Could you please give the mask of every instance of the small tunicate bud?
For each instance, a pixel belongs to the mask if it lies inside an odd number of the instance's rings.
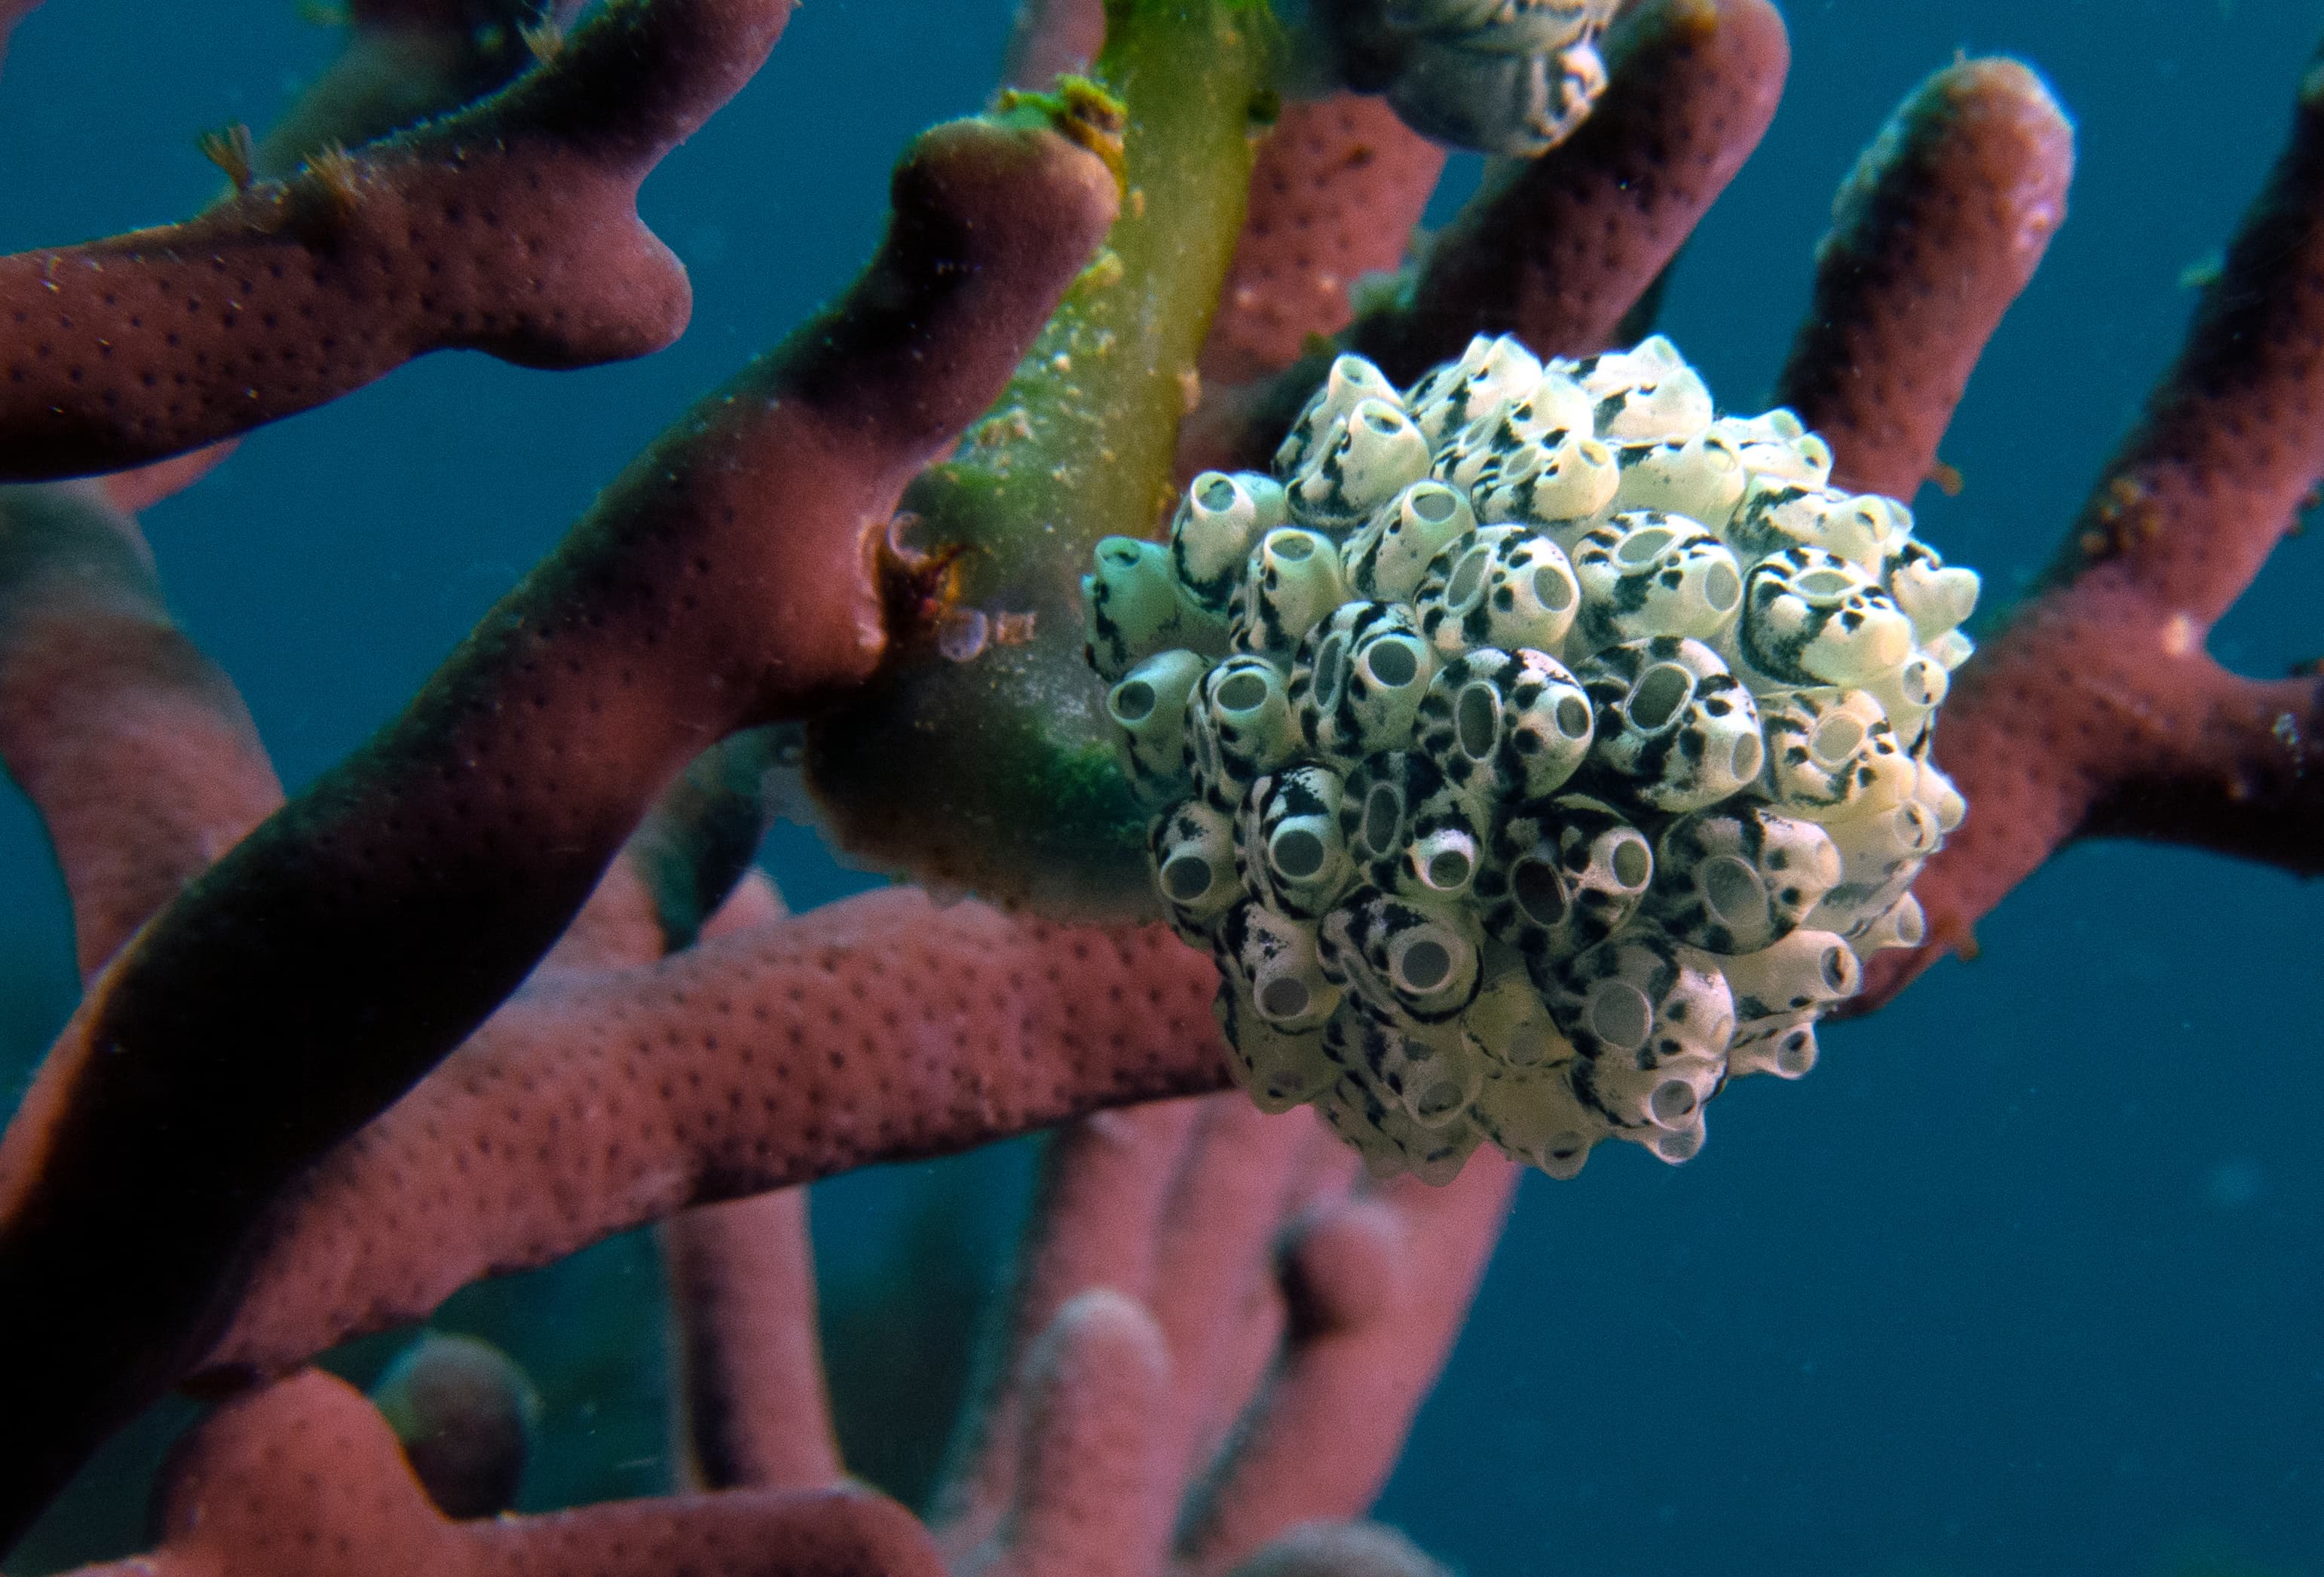
[[[1899,606],[1912,621],[1916,638],[1925,644],[1956,629],[1973,614],[1982,585],[1975,570],[1946,567],[1934,550],[1912,539],[1902,543],[1889,567],[1888,590]]]
[[[1628,351],[1610,351],[1572,364],[1570,371],[1597,401],[1598,435],[1609,444],[1628,447],[1689,440],[1710,425],[1714,412],[1708,388],[1666,337],[1655,334]]]
[[[1117,739],[1126,775],[1141,798],[1151,803],[1166,803],[1184,795],[1192,781],[1185,754],[1186,704],[1195,686],[1211,665],[1209,659],[1182,648],[1149,656],[1132,669],[1106,696],[1106,711],[1119,732]]]
[[[1920,946],[1926,941],[1926,919],[1918,899],[1908,891],[1849,939],[1853,948],[1864,954],[1893,947],[1912,948]]]
[[[1925,651],[1950,672],[1957,670],[1975,651],[1974,642],[1964,632],[1954,630],[1941,634],[1923,643]]]
[[[1592,792],[1600,789],[1652,810],[1672,813],[1704,808],[1744,788],[1759,776],[1766,756],[1753,699],[1710,648],[1690,639],[1659,638],[1609,646],[1575,669],[1595,706],[1598,746],[1593,752]]]
[[[1731,1072],[1770,1071],[1796,1077],[1783,1065],[1780,1028],[1812,1020],[1832,1005],[1853,995],[1862,985],[1862,971],[1858,956],[1844,939],[1831,931],[1801,928],[1767,948],[1723,960],[1723,968],[1737,1015],[1736,1046],[1765,1047],[1766,1067],[1736,1067],[1735,1047],[1729,1050]]]
[[[1618,490],[1620,468],[1615,451],[1584,430],[1554,433],[1495,456],[1490,465],[1475,467],[1476,480],[1470,484],[1480,520],[1489,523],[1513,522],[1538,526],[1563,526],[1589,520],[1611,502]]]
[[[1515,336],[1485,337],[1474,336],[1460,361],[1430,373],[1410,390],[1405,403],[1432,447],[1499,412],[1505,406],[1533,392],[1544,371],[1538,358]]]
[[[1843,880],[1808,917],[1808,925],[1838,932],[1852,940],[1859,938],[1906,893],[1925,860],[1941,846],[1942,835],[1935,812],[1916,798],[1909,798],[1884,810],[1826,825],[1842,858]]]
[[[1752,689],[1762,692],[1801,686],[1857,687],[1903,664],[1914,652],[1913,625],[1886,592],[1851,562],[1824,550],[1803,547],[1786,549],[1754,564],[1746,578],[1742,614],[1722,644]]]
[[[1329,538],[1302,528],[1287,527],[1268,531],[1249,556],[1240,596],[1235,601],[1230,641],[1236,650],[1273,655],[1287,662],[1312,626],[1347,599],[1336,547]]]
[[[1877,576],[1912,529],[1912,517],[1903,505],[1879,495],[1855,495],[1824,487],[1804,486],[1772,476],[1754,475],[1731,518],[1726,533],[1731,545],[1747,559],[1779,553],[1794,547],[1813,548],[1846,560],[1868,576]]]
[[[1319,447],[1336,421],[1352,411],[1360,401],[1369,399],[1401,403],[1396,390],[1376,365],[1360,355],[1343,355],[1335,357],[1322,385],[1308,401],[1272,462],[1277,477],[1289,478],[1300,469],[1313,450]]]
[[[1170,567],[1168,552],[1161,545],[1117,535],[1102,540],[1095,549],[1095,571],[1081,579],[1086,627],[1085,659],[1110,683],[1120,679],[1139,660],[1157,651],[1177,647],[1214,653],[1222,650],[1222,627],[1185,600]]]
[[[1320,1028],[1340,1004],[1343,991],[1320,967],[1315,927],[1273,911],[1256,900],[1245,900],[1229,910],[1216,935],[1213,952],[1223,973],[1239,992],[1246,995],[1257,1017],[1277,1030],[1294,1034]]]
[[[1295,1032],[1280,1030],[1259,1017],[1234,982],[1222,979],[1213,1007],[1228,1047],[1230,1074],[1263,1112],[1278,1113],[1311,1100],[1330,1088],[1342,1072],[1324,1054],[1321,1029]]]
[[[1918,771],[1914,798],[1930,810],[1936,819],[1941,835],[1948,835],[1958,828],[1966,816],[1967,803],[1951,779],[1938,768],[1924,749],[1916,758]]]
[[[1652,510],[1683,516],[1714,530],[1725,522],[1743,492],[1747,472],[1733,440],[1715,425],[1684,442],[1670,442],[1623,452],[1620,481],[1613,504],[1618,511]]]
[[[1743,600],[1744,576],[1731,551],[1692,520],[1649,510],[1625,512],[1580,536],[1571,559],[1582,599],[1570,646],[1576,650],[1594,650],[1622,641],[1665,635],[1712,641],[1732,623]]]
[[[1169,543],[1172,567],[1186,596],[1200,606],[1221,614],[1227,613],[1254,544],[1268,531],[1286,523],[1287,507],[1282,485],[1273,478],[1256,473],[1228,474],[1212,471],[1195,476],[1172,521]]]
[[[1645,897],[1655,872],[1649,840],[1611,807],[1584,796],[1571,795],[1506,817],[1495,833],[1489,862],[1476,883],[1486,932],[1496,941],[1516,951],[1533,973],[1592,946],[1630,922]]]
[[[1324,766],[1308,763],[1290,766],[1258,779],[1247,797],[1235,825],[1235,860],[1243,887],[1282,913],[1302,919],[1318,919],[1354,880],[1354,870],[1341,831],[1342,786],[1339,775]]]
[[[1462,463],[1460,457],[1474,452],[1506,454],[1548,438],[1554,443],[1568,434],[1588,437],[1594,433],[1595,400],[1572,378],[1564,372],[1545,369],[1529,390],[1520,391],[1496,410],[1483,412],[1465,429],[1448,434],[1440,447],[1439,465]]]
[[[1806,430],[1797,416],[1786,408],[1776,408],[1757,417],[1723,416],[1713,422],[1713,429],[1725,435],[1735,447],[1749,475],[1804,488],[1821,488],[1827,484],[1834,459],[1829,446],[1821,436]]]
[[[1253,780],[1291,759],[1301,741],[1282,672],[1260,657],[1242,656],[1226,659],[1205,673],[1191,696],[1186,715],[1187,759],[1197,794],[1218,809],[1230,812],[1237,808]]]
[[[1559,788],[1580,769],[1591,746],[1594,720],[1591,700],[1568,669],[1544,652],[1523,649],[1512,654],[1489,646],[1447,659],[1428,688],[1418,715],[1416,742],[1455,788],[1467,795],[1488,824],[1492,807],[1505,803],[1539,798]]]
[[[1346,579],[1352,589],[1366,597],[1406,602],[1414,596],[1430,561],[1446,546],[1475,527],[1476,520],[1466,495],[1461,490],[1433,479],[1424,479],[1404,489],[1344,546],[1343,558]]]
[[[1674,938],[1691,946],[1719,954],[1755,954],[1789,935],[1843,878],[1841,855],[1828,834],[1812,822],[1782,816],[1755,803],[1740,800],[1681,816],[1663,831],[1656,846],[1657,878],[1647,896],[1644,910]]]
[[[1927,724],[1950,690],[1950,675],[1943,664],[1924,651],[1917,651],[1895,669],[1866,680],[1860,688],[1877,701],[1901,741],[1911,742],[1922,737]]]
[[[1483,830],[1471,800],[1447,784],[1433,762],[1416,752],[1382,752],[1364,760],[1347,779],[1342,803],[1342,834],[1364,881],[1375,887],[1415,899],[1455,900],[1466,896],[1482,858]]]
[[[1912,794],[1920,773],[1877,700],[1865,691],[1815,688],[1767,696],[1761,713],[1768,755],[1767,793],[1786,814],[1821,823],[1869,815],[1893,807]]]
[[[1785,1080],[1799,1078],[1813,1069],[1820,1055],[1812,1012],[1757,1020],[1738,1027],[1727,1056],[1730,1078],[1757,1074],[1770,1074]]]
[[[1401,1023],[1422,1025],[1447,1023],[1458,1016],[1475,994],[1480,973],[1481,938],[1474,914],[1465,906],[1431,903],[1359,887],[1323,918],[1319,936],[1320,956],[1327,976],[1357,997],[1369,1013]]]
[[[1466,1047],[1457,1028],[1450,1026],[1416,1027],[1378,1018],[1345,1001],[1323,1032],[1323,1054],[1334,1064],[1402,1110],[1414,1121],[1429,1130],[1439,1129],[1463,1120],[1483,1079],[1483,1061]]]
[[[1585,1107],[1573,1092],[1570,1065],[1561,1063],[1536,1068],[1517,1069],[1489,1066],[1471,1111],[1471,1120],[1498,1148],[1555,1178],[1572,1178],[1582,1170],[1591,1148],[1608,1130],[1603,1119]]]
[[[1435,654],[1421,636],[1412,608],[1400,603],[1359,601],[1343,604],[1313,629],[1300,645],[1288,690],[1308,749],[1344,763],[1410,741],[1415,719],[1435,665]]]
[[[1462,1031],[1471,1049],[1492,1065],[1512,1071],[1545,1069],[1571,1060],[1576,1055],[1522,971],[1511,971],[1485,985],[1461,1019]]]
[[[1431,457],[1428,441],[1397,403],[1368,398],[1335,422],[1287,484],[1287,500],[1292,515],[1304,524],[1336,531],[1356,527],[1407,485],[1428,475]]]
[[[1242,894],[1235,871],[1233,826],[1228,816],[1199,799],[1189,799],[1157,817],[1149,834],[1149,849],[1157,890],[1164,900],[1169,922],[1181,937],[1196,945],[1207,946],[1214,923]]]
[[[1356,1076],[1348,1073],[1314,1102],[1317,1112],[1342,1139],[1357,1150],[1370,1178],[1381,1182],[1408,1172],[1425,1183],[1442,1185],[1456,1176],[1482,1138],[1473,1124],[1462,1119],[1436,1128],[1426,1128]]]
[[[1456,540],[1432,560],[1417,591],[1416,604],[1423,635],[1446,657],[1482,646],[1508,650],[1530,649],[1555,656],[1572,625],[1580,603],[1580,591],[1566,557],[1554,542],[1526,526],[1484,526]]]
[[[1634,927],[1545,971],[1536,983],[1550,1011],[1582,1058],[1592,1064],[1587,1087],[1604,1097],[1618,1087],[1628,1100],[1605,1102],[1609,1115],[1626,1127],[1649,1122],[1678,1129],[1715,1083],[1736,1019],[1726,979],[1712,961],[1646,927]],[[1696,1084],[1698,1099],[1679,1111],[1655,1100],[1658,1080],[1640,1077],[1669,1065],[1709,1064],[1708,1084]]]

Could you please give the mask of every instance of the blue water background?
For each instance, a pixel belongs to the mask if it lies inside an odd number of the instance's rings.
[[[1572,1184],[1530,1178],[1475,1315],[1381,1510],[1469,1572],[2124,1574],[2192,1569],[2324,1572],[2324,1185],[2313,1117],[2324,1094],[2319,956],[2324,893],[2273,872],[2180,852],[2118,845],[2080,848],[2051,865],[1981,927],[1982,959],[1942,966],[1877,1019],[1828,1031],[1822,1066],[1796,1085],[1754,1079],[1715,1104],[1707,1152],[1680,1169],[1611,1146]],[[652,432],[844,281],[877,235],[888,165],[913,129],[982,102],[1007,21],[1001,0],[809,0],[760,78],[646,186],[643,211],[693,271],[696,317],[678,346],[642,363],[563,375],[522,372],[473,355],[433,356],[326,409],[253,436],[218,473],[146,521],[175,608],[241,686],[286,781],[300,784],[378,725]],[[1766,144],[1705,223],[1679,270],[1662,322],[1733,407],[1762,397],[1801,309],[1832,189],[1901,93],[1958,51],[2015,52],[2039,64],[2079,122],[2080,162],[2069,223],[1989,352],[1942,451],[1968,479],[1961,497],[1918,499],[1923,532],[2003,596],[2041,565],[2179,334],[2194,298],[2180,276],[2219,246],[2274,155],[2324,6],[2273,0],[1827,0],[1791,5],[1792,86]],[[234,119],[264,124],[330,48],[285,5],[51,0],[20,30],[0,83],[0,250],[64,241],[183,216],[216,188],[192,134]],[[31,816],[0,805],[0,1045],[21,1052],[53,1032],[74,992],[63,899]],[[2294,537],[2212,641],[2230,665],[2269,676],[2324,649],[2324,546]],[[833,1276],[872,1262],[932,1173],[910,1167],[827,1193],[819,1206]],[[780,830],[768,858],[798,906],[847,888],[804,832]],[[995,1181],[983,1255],[1014,1206]]]

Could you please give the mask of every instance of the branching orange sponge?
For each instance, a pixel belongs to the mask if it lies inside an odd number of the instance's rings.
[[[1979,582],[1915,540],[1904,504],[1830,488],[1831,450],[1788,411],[1718,417],[1706,386],[1666,340],[1546,367],[1513,337],[1485,338],[1401,392],[1360,356],[1341,356],[1264,473],[1197,475],[1162,543],[1109,538],[1084,583],[1090,663],[1106,681],[1126,772],[1159,811],[1150,834],[1154,877],[1179,934],[1213,952],[1222,976],[1216,1003],[1238,1080],[1269,1111],[1311,1101],[1379,1173],[1449,1179],[1480,1142],[1565,1176],[1609,1133],[1682,1162],[1702,1144],[1704,1103],[1736,1074],[1802,1074],[1815,1061],[1815,1019],[1858,989],[1865,954],[1922,939],[1912,880],[1966,809],[1929,746]]]

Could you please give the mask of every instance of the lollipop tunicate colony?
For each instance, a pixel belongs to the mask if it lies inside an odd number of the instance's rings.
[[[1108,538],[1084,586],[1090,661],[1105,681],[1128,774],[1151,803],[1153,876],[1174,927],[1219,963],[1218,1010],[1237,1080],[1268,1111],[1311,1102],[1379,1174],[1450,1179],[1480,1141],[1562,1177],[1610,1135],[1680,1162],[1702,1147],[1705,1103],[1735,1074],[1802,1075],[1815,1061],[1817,1017],[1858,989],[1864,955],[1923,938],[1912,880],[1966,808],[1930,755],[1931,735],[1979,584],[1914,539],[1904,505],[1830,487],[1830,450],[1787,410],[1718,417],[1703,383],[1666,340],[1545,366],[1513,337],[1486,338],[1401,392],[1361,357],[1340,356],[1277,455],[1274,475],[1203,473],[1178,505],[1166,544]]]

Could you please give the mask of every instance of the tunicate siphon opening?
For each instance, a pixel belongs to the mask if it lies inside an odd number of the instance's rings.
[[[1742,587],[1739,576],[1730,566],[1721,562],[1713,565],[1704,582],[1704,595],[1709,606],[1718,612],[1724,613],[1735,607],[1740,602]]]
[[[1673,542],[1674,534],[1665,528],[1651,527],[1632,530],[1618,545],[1614,556],[1618,564],[1625,570],[1633,571],[1650,567],[1662,557]]]
[[[1186,853],[1170,858],[1162,868],[1161,876],[1166,893],[1172,900],[1184,904],[1199,900],[1210,890],[1214,878],[1213,869],[1209,861],[1195,854]]]
[[[1834,944],[1825,948],[1820,958],[1820,969],[1825,988],[1836,995],[1843,997],[1854,994],[1859,981],[1859,966],[1853,952],[1843,945]]]
[[[1561,698],[1555,709],[1554,717],[1559,732],[1568,739],[1585,738],[1591,732],[1592,718],[1588,704],[1579,696],[1568,695]]]
[[[1833,570],[1819,569],[1810,571],[1797,577],[1794,583],[1794,588],[1804,599],[1818,605],[1829,605],[1843,600],[1854,587],[1849,576]]]
[[[1416,486],[1408,496],[1408,506],[1416,517],[1429,524],[1439,524],[1452,518],[1457,509],[1457,500],[1450,489],[1441,484],[1429,483]]]
[[[1729,765],[1733,779],[1739,782],[1747,782],[1757,777],[1764,762],[1764,744],[1757,733],[1749,733],[1738,735],[1732,746]]]
[[[1906,947],[1918,947],[1926,940],[1926,919],[1924,910],[1908,897],[1891,910],[1888,918],[1889,929],[1897,945]]]
[[[1597,982],[1589,999],[1585,1019],[1590,1030],[1604,1044],[1616,1050],[1631,1051],[1644,1046],[1651,1031],[1653,1021],[1652,1005],[1642,991],[1626,981],[1611,979]]]
[[[1265,982],[1258,994],[1259,1005],[1264,1014],[1277,1019],[1295,1019],[1305,1013],[1313,997],[1306,983],[1295,976],[1282,975]]]
[[[1465,1093],[1458,1081],[1447,1076],[1439,1076],[1427,1080],[1415,1095],[1412,1108],[1416,1119],[1425,1125],[1437,1125],[1457,1113],[1466,1102]]]
[[[1369,678],[1384,689],[1400,689],[1411,685],[1419,678],[1421,667],[1417,643],[1407,637],[1389,636],[1374,641],[1365,648],[1362,665]]]
[[[1554,928],[1563,923],[1570,905],[1563,879],[1546,861],[1530,855],[1518,859],[1510,869],[1511,893],[1522,913],[1534,923],[1546,928]]]
[[[1390,974],[1396,984],[1406,991],[1421,995],[1438,989],[1451,977],[1454,965],[1453,954],[1445,943],[1432,936],[1418,936],[1408,942],[1391,961]]]
[[[1578,1175],[1585,1161],[1590,1146],[1590,1139],[1580,1133],[1569,1130],[1554,1136],[1545,1143],[1541,1151],[1543,1170],[1554,1178],[1567,1179]]]
[[[1545,1061],[1551,1049],[1551,1040],[1537,1023],[1522,1021],[1508,1033],[1499,1050],[1503,1060],[1516,1067],[1535,1066]]]
[[[1633,686],[1627,709],[1631,725],[1650,733],[1669,725],[1684,710],[1692,695],[1694,678],[1687,669],[1675,663],[1661,663],[1649,668]]]
[[[1115,721],[1126,727],[1142,722],[1153,713],[1157,695],[1149,682],[1132,678],[1115,687],[1111,701],[1111,711]]]
[[[1305,828],[1289,828],[1277,833],[1269,844],[1270,859],[1278,873],[1288,880],[1299,881],[1314,876],[1322,869],[1325,856],[1325,844],[1316,834]]]
[[[1555,468],[1554,458],[1539,443],[1525,445],[1502,457],[1496,481],[1500,485],[1521,484],[1543,470],[1546,461],[1553,474]]]
[[[1139,562],[1140,555],[1136,544],[1126,540],[1111,540],[1099,545],[1098,555],[1108,567],[1119,569],[1133,569]]]
[[[1466,886],[1472,869],[1472,862],[1467,854],[1456,850],[1448,850],[1434,853],[1426,863],[1425,878],[1427,884],[1443,892],[1454,892]]]
[[[1571,576],[1554,565],[1536,570],[1533,579],[1533,589],[1536,601],[1545,609],[1553,613],[1562,613],[1571,606],[1576,595],[1576,589]]]
[[[1393,435],[1406,425],[1406,419],[1392,409],[1378,403],[1367,402],[1362,412],[1367,426],[1376,432],[1385,435]]]
[[[1651,852],[1644,837],[1633,831],[1617,835],[1609,862],[1615,878],[1624,890],[1642,890],[1651,878],[1653,866]]]
[[[1749,932],[1764,927],[1769,920],[1769,899],[1764,883],[1755,868],[1738,857],[1722,854],[1707,861],[1698,871],[1698,885],[1709,909],[1723,924],[1731,928]]]
[[[1801,1076],[1812,1070],[1817,1059],[1817,1044],[1812,1030],[1803,1028],[1787,1034],[1775,1053],[1775,1066],[1780,1074],[1789,1077]]]
[[[1268,687],[1261,676],[1252,671],[1244,670],[1230,675],[1220,686],[1216,693],[1219,705],[1223,711],[1232,714],[1249,713],[1260,707],[1267,698]]]
[[[1369,856],[1376,858],[1394,848],[1398,842],[1404,811],[1403,798],[1400,790],[1391,783],[1379,783],[1372,787],[1366,798],[1360,836]]]
[[[1818,765],[1830,770],[1836,770],[1849,761],[1865,739],[1864,724],[1852,716],[1839,715],[1823,719],[1814,728],[1808,744],[1810,756]]]
[[[1237,501],[1238,486],[1228,477],[1219,473],[1211,473],[1197,481],[1195,491],[1198,502],[1205,509],[1214,512],[1224,512]]]
[[[1284,530],[1271,533],[1267,541],[1267,551],[1276,558],[1289,562],[1302,562],[1313,557],[1317,546],[1315,539],[1305,531]]]
[[[1659,1158],[1670,1163],[1679,1163],[1690,1159],[1700,1151],[1704,1138],[1701,1128],[1692,1127],[1681,1130],[1656,1133],[1648,1143]]]
[[[1911,853],[1923,855],[1934,851],[1940,843],[1941,835],[1933,814],[1917,800],[1907,800],[1896,808],[1895,825],[1899,845]]]
[[[1455,738],[1457,746],[1471,761],[1482,761],[1489,759],[1498,745],[1501,708],[1500,696],[1491,685],[1479,680],[1463,687],[1455,702]]]
[[[1489,549],[1480,546],[1464,554],[1453,567],[1444,595],[1446,605],[1456,613],[1466,613],[1481,596],[1487,581],[1492,557]]]
[[[1698,1102],[1693,1087],[1684,1080],[1672,1078],[1656,1084],[1649,1098],[1649,1114],[1653,1121],[1665,1128],[1676,1128],[1687,1121],[1697,1110]]]

